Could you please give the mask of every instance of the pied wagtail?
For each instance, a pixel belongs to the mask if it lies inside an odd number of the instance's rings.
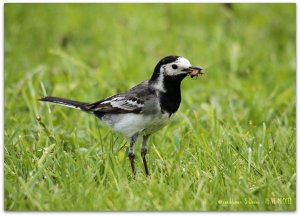
[[[130,139],[129,158],[133,174],[135,174],[134,155],[134,145],[139,135],[143,136],[141,152],[146,175],[149,175],[146,159],[147,149],[147,144],[149,136],[167,124],[172,116],[179,108],[181,101],[181,90],[180,88],[181,82],[187,75],[194,77],[203,73],[202,68],[193,66],[190,63],[187,59],[179,56],[167,56],[159,61],[155,68],[151,78],[123,93],[118,94],[93,103],[82,102],[61,98],[48,96],[40,99],[41,101],[54,103],[82,110],[95,115],[103,122],[110,127],[113,131],[121,133]]]

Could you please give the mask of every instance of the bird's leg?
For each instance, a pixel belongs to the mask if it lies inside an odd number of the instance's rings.
[[[143,137],[143,141],[141,150],[141,154],[143,161],[144,166],[146,175],[149,176],[149,173],[146,159],[145,157],[147,153],[147,147],[148,139],[150,135],[144,135]]]
[[[133,135],[130,139],[130,144],[128,156],[130,161],[131,166],[133,174],[135,175],[136,171],[135,172],[134,157],[135,157],[134,152],[134,145],[137,140],[139,134],[137,133]]]

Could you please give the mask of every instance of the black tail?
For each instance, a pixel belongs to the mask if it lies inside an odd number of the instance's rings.
[[[85,102],[81,102],[67,99],[56,97],[46,96],[48,97],[41,98],[38,100],[45,102],[49,102],[58,104],[69,107],[79,109],[81,109],[86,110],[82,107],[87,104],[89,104]]]

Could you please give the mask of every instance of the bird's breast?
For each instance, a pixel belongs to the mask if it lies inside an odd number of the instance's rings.
[[[162,128],[164,126],[171,120],[171,117],[169,113],[146,114],[124,113],[122,114],[106,114],[100,119],[105,123],[114,131],[122,134],[125,136],[130,137],[134,135],[134,134],[138,132],[144,134],[151,134]]]

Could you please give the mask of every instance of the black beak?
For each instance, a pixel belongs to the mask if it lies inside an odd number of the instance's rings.
[[[199,67],[193,66],[191,66],[190,69],[196,70],[200,70],[198,71],[200,72],[204,69]]]
[[[199,74],[203,74],[202,70],[204,69],[199,67],[193,66],[191,66],[188,68],[182,70],[185,71],[192,77],[198,76]]]

